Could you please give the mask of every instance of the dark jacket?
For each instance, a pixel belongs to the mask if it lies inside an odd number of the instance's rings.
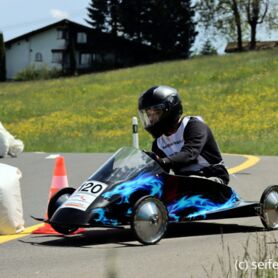
[[[224,165],[222,157],[218,146],[215,140],[212,132],[206,123],[199,117],[184,117],[181,122],[177,131],[173,134],[169,136],[163,135],[153,141],[152,151],[162,158],[165,165],[172,169],[176,174],[187,175],[198,175],[208,177],[217,177],[223,180],[226,185],[229,181],[229,175]]]

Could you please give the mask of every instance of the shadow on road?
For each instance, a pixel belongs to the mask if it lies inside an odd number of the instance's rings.
[[[126,229],[91,229],[79,234],[69,236],[55,235],[31,235],[28,239],[20,240],[21,242],[39,246],[58,247],[68,247],[91,248],[95,246],[107,244],[117,244],[120,245],[114,248],[125,247],[141,247],[142,245],[138,242],[137,242],[133,233],[129,227]],[[168,238],[187,237],[198,236],[213,235],[237,233],[261,232],[265,230],[263,228],[248,226],[233,224],[225,224],[202,222],[191,222],[189,223],[169,224],[167,233],[164,238],[164,240]]]
[[[259,227],[234,224],[208,223],[210,222],[192,222],[188,223],[181,223],[173,224],[169,225],[168,230],[166,237],[170,238],[173,237],[199,236],[210,235],[224,234],[237,233],[244,233],[257,232],[264,231],[264,229]]]

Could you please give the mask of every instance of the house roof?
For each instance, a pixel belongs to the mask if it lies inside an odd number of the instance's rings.
[[[8,47],[17,42],[21,40],[27,39],[35,35],[47,30],[57,27],[74,26],[82,30],[87,30],[90,34],[111,42],[111,40],[115,41],[119,44],[122,45],[124,44],[129,47],[139,49],[143,49],[154,52],[159,53],[161,53],[161,51],[156,49],[153,47],[149,45],[143,44],[135,41],[129,40],[123,37],[117,36],[114,34],[107,33],[99,31],[87,26],[71,21],[67,19],[64,19],[59,21],[43,27],[24,34],[14,38],[5,42],[6,47]]]
[[[271,48],[278,47],[278,41],[257,41],[256,44],[256,50],[260,50],[267,49]],[[225,52],[228,53],[237,52],[238,50],[237,43],[235,42],[231,42],[229,43],[228,43],[225,49]],[[245,42],[242,43],[243,50],[249,50],[249,46],[250,42],[243,41]]]
[[[92,30],[91,28],[81,24],[71,21],[67,19],[64,19],[59,21],[43,27],[32,31],[19,36],[5,42],[6,45],[8,46],[16,42],[24,39],[28,39],[30,37],[34,35],[42,32],[53,28],[54,27],[58,27],[66,25],[73,25],[78,26],[78,27],[83,29]]]

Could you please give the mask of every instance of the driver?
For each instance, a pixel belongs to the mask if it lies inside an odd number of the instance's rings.
[[[223,184],[228,184],[229,180],[229,175],[226,169],[219,149],[211,130],[201,117],[186,116],[182,116],[183,109],[180,97],[176,89],[166,86],[155,86],[144,92],[139,98],[138,105],[139,115],[143,125],[144,129],[148,131],[155,139],[152,146],[152,153],[160,164],[168,171],[172,169],[174,173],[179,175],[194,176],[208,178]]]

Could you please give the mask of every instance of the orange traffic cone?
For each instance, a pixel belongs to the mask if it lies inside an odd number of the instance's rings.
[[[59,191],[63,188],[68,187],[68,182],[65,164],[64,157],[59,155],[56,159],[56,161],[53,174],[52,181],[49,193],[48,203],[49,203],[50,199]],[[40,227],[32,232],[34,234],[60,234],[54,230],[50,224],[46,223],[41,227]],[[74,233],[79,233],[84,231],[84,229],[79,229]],[[45,219],[48,219],[48,215],[46,211],[45,215]]]
[[[49,194],[49,198],[48,201],[59,191],[63,188],[68,187],[68,182],[67,175],[64,158],[63,156],[59,156],[56,158],[56,162],[53,174],[52,181]]]

